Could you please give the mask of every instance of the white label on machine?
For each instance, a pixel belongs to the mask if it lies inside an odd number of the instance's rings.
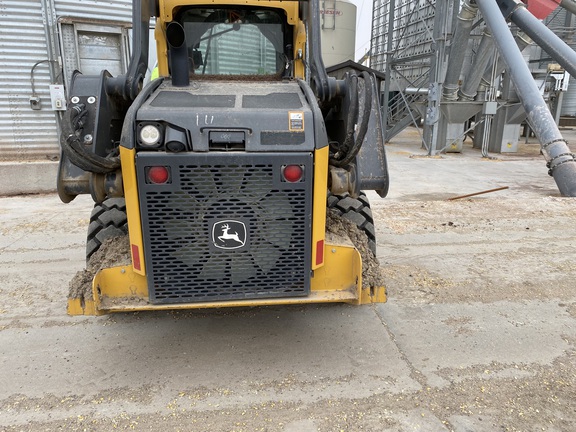
[[[289,112],[289,130],[292,131],[303,131],[304,129],[304,113],[302,112]]]

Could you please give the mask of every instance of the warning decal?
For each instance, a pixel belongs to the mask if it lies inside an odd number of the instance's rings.
[[[304,129],[304,113],[302,112],[289,112],[289,130],[292,131],[303,131]]]

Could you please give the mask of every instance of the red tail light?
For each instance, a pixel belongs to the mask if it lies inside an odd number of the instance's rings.
[[[285,181],[292,183],[294,183],[302,181],[304,176],[304,168],[300,165],[287,165],[282,168],[282,174]]]
[[[164,166],[156,166],[147,168],[147,175],[149,183],[158,184],[164,184],[169,182],[170,178],[170,173],[168,168]]]

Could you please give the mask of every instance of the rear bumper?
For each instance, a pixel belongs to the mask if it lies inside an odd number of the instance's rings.
[[[255,299],[169,304],[150,304],[146,277],[133,273],[132,266],[113,267],[100,270],[94,277],[92,291],[92,298],[69,298],[68,303],[68,314],[73,315],[101,315],[110,313],[161,310],[173,310],[280,305],[323,303],[343,303],[356,304],[381,303],[386,301],[386,287],[362,287],[362,264],[360,255],[356,249],[350,246],[325,244],[325,265],[314,272],[310,282],[310,295],[299,297]]]

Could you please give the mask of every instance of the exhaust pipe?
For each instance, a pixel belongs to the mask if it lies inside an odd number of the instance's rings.
[[[166,29],[166,37],[169,48],[169,65],[172,78],[172,84],[176,87],[186,87],[190,85],[189,70],[188,51],[186,41],[186,37],[184,29],[178,22],[171,22]]]

